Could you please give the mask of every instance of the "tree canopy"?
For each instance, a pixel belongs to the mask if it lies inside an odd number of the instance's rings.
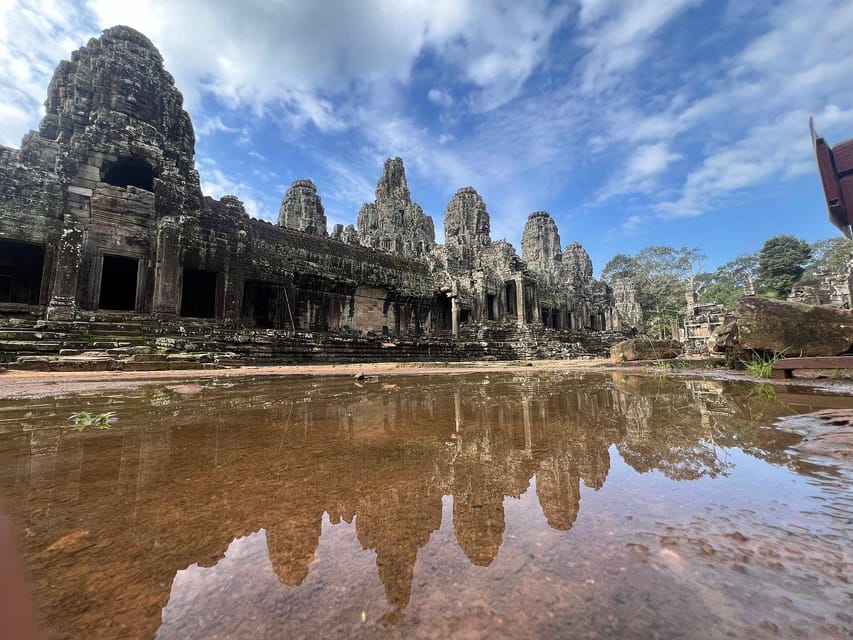
[[[767,240],[758,254],[758,268],[757,272],[763,293],[772,297],[785,298],[790,292],[794,284],[803,274],[812,255],[812,249],[808,243],[789,235],[780,235]]]
[[[671,333],[669,325],[671,320],[683,318],[686,310],[685,287],[689,278],[697,273],[705,257],[698,249],[684,247],[677,249],[666,246],[652,246],[644,249],[635,256],[618,254],[605,265],[601,275],[607,280],[626,279],[634,284],[638,292],[638,299],[647,322],[647,332],[663,337]]]

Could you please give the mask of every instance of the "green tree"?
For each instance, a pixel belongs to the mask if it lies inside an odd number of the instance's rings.
[[[606,264],[602,272],[602,277],[610,282],[621,277],[630,280],[638,290],[638,298],[646,320],[646,332],[662,338],[671,334],[670,321],[683,319],[686,309],[685,288],[688,278],[696,274],[705,256],[697,249],[684,247],[677,249],[666,246],[653,246],[642,249],[636,256],[618,254]]]
[[[813,277],[819,273],[837,273],[844,270],[853,258],[853,240],[843,237],[832,237],[815,242],[811,246],[812,258],[806,269],[804,277]]]
[[[699,294],[700,301],[709,303],[713,302],[722,304],[726,309],[734,309],[748,285],[754,282],[757,278],[758,258],[757,254],[744,254],[720,266],[712,273],[704,273],[697,277],[697,282],[701,287]]]
[[[763,294],[773,297],[784,298],[789,294],[795,282],[801,277],[805,270],[805,266],[810,260],[812,251],[808,243],[789,235],[780,235],[767,240],[758,254],[758,275]]]

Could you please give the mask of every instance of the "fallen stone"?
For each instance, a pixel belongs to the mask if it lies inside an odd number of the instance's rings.
[[[162,362],[167,362],[167,356],[163,354],[133,354],[121,360],[124,362],[147,363]]]
[[[630,361],[668,359],[673,359],[682,353],[682,348],[680,343],[674,340],[658,340],[643,337],[626,340],[618,343],[611,347],[610,353],[611,361],[615,363]]]
[[[853,409],[826,409],[811,413],[783,418],[774,426],[778,429],[795,433],[803,437],[802,441],[792,446],[792,448],[809,457],[841,459],[849,461],[853,460]]]
[[[738,337],[738,327],[736,319],[731,318],[714,330],[711,337],[711,349],[717,353],[727,353],[737,349]]]
[[[20,357],[14,362],[8,364],[8,369],[11,370],[36,371],[49,371],[50,367],[49,358],[46,356],[32,356],[30,357]]]
[[[792,356],[830,356],[839,355],[853,350],[853,311],[825,306],[817,306],[750,296],[741,299],[737,309],[738,343],[741,349]]]
[[[172,367],[166,361],[145,361],[139,362],[133,361],[123,360],[119,362],[119,368],[123,371],[143,371],[168,370]]]

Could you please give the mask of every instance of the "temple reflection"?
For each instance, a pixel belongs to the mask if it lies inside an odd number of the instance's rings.
[[[0,477],[3,493],[11,495],[30,534],[27,540],[37,581],[62,557],[43,551],[53,540],[73,531],[85,531],[86,545],[74,557],[87,568],[86,587],[81,590],[79,577],[57,582],[44,603],[48,613],[76,595],[89,627],[116,618],[139,629],[156,630],[176,572],[192,565],[215,567],[234,540],[264,530],[269,563],[282,586],[297,587],[309,576],[323,533],[324,514],[332,528],[342,522],[353,524],[360,548],[375,553],[375,568],[390,608],[401,611],[411,600],[418,553],[442,526],[442,497],[452,496],[452,533],[469,562],[482,568],[492,564],[502,548],[506,527],[503,501],[525,495],[533,482],[543,516],[552,530],[568,532],[582,516],[584,492],[603,488],[611,468],[611,450],[638,472],[657,470],[676,480],[726,474],[726,448],[735,446],[766,460],[787,464],[786,445],[761,439],[755,424],[773,422],[780,404],[730,392],[725,382],[669,382],[619,373],[611,376],[475,376],[435,379],[401,378],[392,385],[368,384],[356,386],[350,381],[278,383],[266,379],[236,386],[209,383],[200,394],[187,396],[161,389],[140,389],[118,399],[101,399],[121,418],[110,431],[75,431],[62,427],[65,416],[79,408],[80,398],[56,399],[41,413],[0,422],[0,462],[15,473]],[[115,594],[116,576],[133,576],[134,593]]]

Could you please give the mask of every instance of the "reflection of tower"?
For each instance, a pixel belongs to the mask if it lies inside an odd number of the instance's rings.
[[[572,470],[570,461],[560,459],[555,457],[542,462],[536,474],[536,489],[540,504],[549,526],[559,530],[570,530],[578,516],[580,497],[579,476]]]
[[[456,539],[463,551],[472,563],[479,566],[486,566],[490,565],[500,548],[505,527],[503,501],[503,494],[490,495],[481,487],[468,493],[454,495],[453,518]]]
[[[359,541],[365,549],[374,549],[376,553],[376,563],[379,577],[384,586],[388,603],[397,609],[405,607],[410,600],[414,568],[418,550],[428,542],[432,532],[440,528],[442,503],[439,491],[430,491],[434,478],[426,478],[427,484],[413,484],[393,487],[362,502],[359,506],[356,521],[356,530]]]
[[[322,512],[318,511],[307,514],[293,514],[285,521],[276,523],[265,531],[269,556],[274,570],[283,584],[294,586],[300,585],[307,575],[319,541],[322,525]]]

